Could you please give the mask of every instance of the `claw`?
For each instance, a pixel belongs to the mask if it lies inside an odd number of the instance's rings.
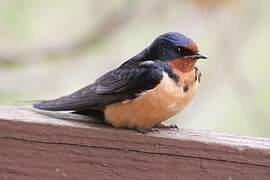
[[[159,132],[159,130],[157,129],[151,129],[153,128],[148,129],[140,128],[136,128],[136,132],[137,131],[144,134],[151,132]]]
[[[156,128],[169,129],[177,129],[178,130],[179,129],[177,125],[173,124],[174,125],[165,125],[161,123],[158,124],[154,127]]]

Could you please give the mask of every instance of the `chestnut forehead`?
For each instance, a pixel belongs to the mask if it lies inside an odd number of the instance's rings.
[[[197,52],[198,51],[198,47],[197,46],[191,39],[186,37],[181,37],[183,38],[179,38],[176,40],[174,40],[174,44],[176,45],[185,47],[194,52]]]
[[[189,49],[194,52],[197,52],[198,50],[198,48],[196,44],[190,39],[184,36],[185,37],[173,37],[175,38],[170,37],[170,39],[162,37],[161,39],[162,39],[164,44],[171,44],[171,46],[180,46],[185,47]]]
[[[187,45],[186,47],[192,51],[194,52],[198,52],[198,48],[196,44],[193,42],[192,42],[188,44]]]

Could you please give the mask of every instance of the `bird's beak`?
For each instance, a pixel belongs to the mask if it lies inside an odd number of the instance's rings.
[[[207,59],[207,57],[202,55],[198,53],[194,54],[196,55],[186,56],[189,58],[191,58],[195,60],[202,59]]]

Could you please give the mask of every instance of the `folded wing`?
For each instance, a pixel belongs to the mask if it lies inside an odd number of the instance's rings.
[[[142,63],[138,65],[130,67],[120,67],[107,73],[99,78],[93,83],[69,95],[61,97],[60,98],[48,101],[43,101],[39,103],[34,104],[33,106],[38,109],[48,110],[55,111],[81,111],[91,109],[99,110],[103,109],[106,105],[137,97],[140,93],[153,88],[162,80],[163,76],[163,71],[162,67],[156,62],[149,63]]]

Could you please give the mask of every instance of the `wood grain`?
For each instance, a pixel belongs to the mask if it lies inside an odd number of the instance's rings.
[[[270,180],[270,139],[232,136],[210,132],[185,130],[162,130],[158,133],[143,134],[128,130],[117,129],[100,124],[98,120],[77,115],[56,113],[46,113],[25,108],[7,107],[0,107],[0,180],[27,179],[31,180],[66,179],[74,180],[97,179],[174,179],[182,180],[221,179],[232,180],[239,179]]]

